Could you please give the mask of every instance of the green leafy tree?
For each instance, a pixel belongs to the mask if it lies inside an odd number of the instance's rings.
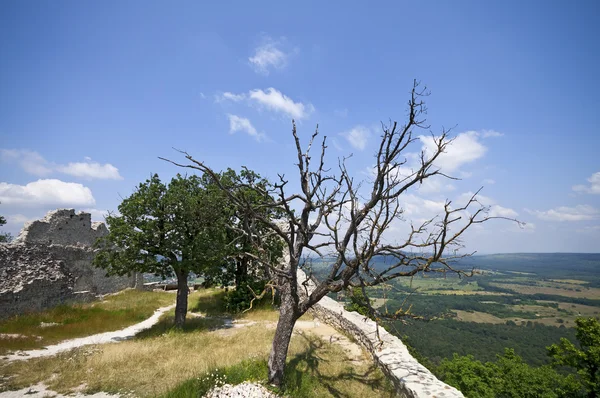
[[[552,357],[554,366],[568,366],[576,369],[578,374],[581,379],[589,397],[600,397],[600,322],[595,318],[580,318],[576,319],[576,337],[579,343],[580,349],[567,339],[561,338],[560,343],[548,347],[548,354]]]
[[[496,397],[517,398],[558,398],[577,397],[582,386],[572,375],[566,376],[560,374],[549,366],[532,367],[525,363],[512,349],[506,348],[504,355],[497,355],[497,361],[484,363],[475,360],[473,356],[459,356],[455,353],[452,360],[444,359],[437,370],[438,376],[447,383],[459,389],[467,398],[492,398]]]
[[[205,179],[195,176],[185,177],[178,175],[172,179],[169,185],[163,184],[156,174],[145,182],[140,184],[134,193],[119,205],[119,215],[110,214],[106,219],[110,233],[97,243],[101,249],[95,258],[95,265],[106,269],[108,273],[121,275],[136,272],[152,273],[164,277],[176,276],[178,285],[175,315],[175,327],[184,326],[187,310],[188,287],[187,282],[190,271],[201,275],[221,266],[227,253],[227,238],[226,229],[231,213],[223,194]]]
[[[270,182],[251,170],[244,168],[238,173],[231,169],[217,175],[221,184],[235,190],[244,200],[238,203],[228,201],[229,210],[232,214],[227,230],[227,238],[230,243],[228,249],[228,265],[224,272],[219,271],[219,275],[211,275],[210,278],[224,285],[235,283],[236,290],[249,290],[245,287],[258,282],[267,282],[270,278],[269,269],[259,259],[266,257],[276,260],[282,257],[283,249],[283,241],[262,225],[256,222],[253,212],[259,211],[261,216],[269,220],[282,216],[275,210],[266,205],[273,202],[272,196],[259,194],[256,190],[248,188],[253,185],[262,187],[264,191]],[[245,230],[250,227],[254,232],[253,236],[249,236]],[[242,184],[235,184],[241,180]]]
[[[11,241],[12,239],[12,235],[9,233],[4,232],[0,233],[0,243],[6,243]],[[2,216],[0,214],[0,226],[2,226],[6,224],[7,223],[6,219]]]

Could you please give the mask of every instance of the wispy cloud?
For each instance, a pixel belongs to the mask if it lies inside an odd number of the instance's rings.
[[[11,163],[15,163],[21,167],[25,171],[30,174],[38,176],[45,176],[51,174],[53,171],[53,165],[44,159],[39,153],[28,150],[4,149],[0,149],[0,158],[2,162]]]
[[[525,209],[530,214],[536,215],[539,219],[547,221],[569,222],[580,221],[585,221],[597,219],[600,217],[600,212],[592,206],[586,205],[579,205],[572,207],[562,206],[545,211]]]
[[[120,180],[124,178],[119,174],[119,169],[109,163],[103,164],[97,162],[93,162],[89,157],[85,157],[85,162],[71,162],[65,165],[49,162],[42,156],[36,152],[28,150],[6,149],[0,149],[0,160],[7,163],[15,163],[25,171],[30,174],[37,176],[47,176],[54,173],[62,173],[86,179],[105,179]]]
[[[600,172],[596,172],[589,178],[587,180],[590,184],[589,186],[583,185],[576,185],[571,188],[576,192],[583,193],[596,194],[600,194]]]
[[[440,168],[443,173],[452,173],[456,171],[466,164],[481,158],[485,155],[487,149],[479,140],[480,135],[478,132],[471,131],[458,134],[451,143],[447,145],[445,152],[440,155],[436,160],[435,165]],[[423,146],[423,151],[427,157],[431,157],[437,149],[435,141],[437,137],[427,136],[419,136]]]
[[[57,165],[56,170],[62,173],[78,177],[90,179],[106,179],[119,180],[123,179],[117,168],[110,164],[102,164],[95,162],[76,162],[74,163],[69,163],[66,165]]]
[[[268,36],[264,36],[261,44],[255,48],[253,55],[248,58],[249,63],[255,72],[264,75],[269,75],[271,70],[282,70],[287,66],[290,58],[293,54],[297,52],[297,49],[287,51],[288,45],[286,38],[283,37],[278,40],[275,40]]]
[[[219,103],[227,101],[238,102],[242,101],[242,100],[246,99],[246,95],[244,93],[240,94],[236,94],[229,92],[222,92],[224,93],[215,94],[215,102]]]
[[[301,102],[296,102],[276,89],[272,88],[269,88],[265,91],[258,89],[250,91],[249,98],[258,104],[276,112],[279,112],[298,120],[308,117],[314,110],[313,104],[304,104]]]
[[[313,113],[315,109],[313,105],[308,103],[297,102],[276,89],[271,87],[265,90],[259,89],[252,90],[247,93],[241,93],[237,94],[229,92],[220,93],[215,95],[215,102],[219,103],[228,102],[241,102],[246,100],[248,104],[286,115],[297,120],[305,119]]]
[[[488,216],[493,217],[498,217],[515,218],[519,215],[516,211],[510,208],[504,207],[497,204],[496,200],[484,195],[478,194],[476,198],[481,205],[489,208]],[[466,204],[474,194],[473,192],[467,192],[460,195],[458,199],[458,203]]]
[[[493,130],[484,130],[480,132],[480,134],[483,138],[496,137],[500,137],[504,136],[504,134]]]
[[[263,133],[259,133],[256,129],[252,124],[249,119],[241,117],[236,115],[228,114],[230,125],[230,133],[234,133],[240,131],[245,132],[259,142],[260,142],[266,139],[266,135]]]
[[[350,144],[353,148],[360,150],[364,150],[367,144],[368,140],[371,135],[370,130],[363,126],[359,125],[346,132],[340,133]]]

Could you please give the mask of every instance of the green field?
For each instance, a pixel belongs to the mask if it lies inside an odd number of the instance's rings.
[[[502,354],[504,347],[512,348],[530,364],[540,365],[548,362],[545,347],[557,341],[562,337],[573,339],[576,318],[582,316],[600,317],[600,255],[570,254],[512,254],[508,255],[475,256],[466,260],[466,268],[479,270],[474,277],[460,278],[450,273],[441,276],[432,273],[394,280],[387,285],[370,289],[369,295],[372,299],[372,305],[383,313],[394,314],[399,308],[410,309],[411,313],[431,321],[405,319],[401,322],[391,322],[389,328],[391,332],[403,338],[417,349],[419,354],[438,363],[444,358],[451,358],[455,351],[461,355],[473,354],[479,360],[494,360],[496,354]],[[448,338],[430,338],[436,336],[448,336]]]

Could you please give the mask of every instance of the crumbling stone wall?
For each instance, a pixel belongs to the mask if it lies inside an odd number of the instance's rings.
[[[130,287],[136,287],[136,282],[140,285],[141,275],[118,277],[107,277],[105,271],[92,266],[95,251],[92,246],[97,239],[109,233],[103,223],[91,223],[91,214],[82,212],[76,214],[74,209],[59,209],[48,213],[43,219],[25,225],[18,237],[12,243],[0,245],[0,319],[17,314],[42,310],[67,302],[88,300],[96,295],[114,292]]]
[[[78,246],[84,246],[91,247],[98,238],[108,235],[108,231],[103,222],[91,222],[91,214],[83,212],[76,213],[74,209],[58,209],[53,211],[48,212],[43,219],[34,221],[26,224],[18,236],[13,243],[27,243],[49,245]]]
[[[311,308],[311,313],[322,321],[351,336],[368,351],[379,366],[395,386],[398,396],[405,398],[432,398],[436,397],[453,398],[464,398],[463,394],[455,388],[443,383],[413,357],[400,339],[384,330],[373,321],[355,312],[349,312],[344,309],[342,304],[326,296]],[[299,269],[298,278],[299,284],[304,282],[306,286],[298,286],[301,292],[310,294],[315,287],[314,283],[306,277],[305,273]]]

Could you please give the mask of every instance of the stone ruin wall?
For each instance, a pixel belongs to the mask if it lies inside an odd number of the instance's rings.
[[[72,209],[59,209],[48,213],[43,219],[26,224],[17,238],[9,244],[0,245],[0,319],[23,313],[38,311],[68,302],[89,300],[100,294],[112,293],[130,287],[136,287],[136,282],[141,283],[141,275],[118,277],[114,276],[106,277],[106,272],[91,265],[95,252],[92,246],[97,239],[109,233],[104,224],[99,222],[91,223],[91,214],[83,212],[77,213]]]
[[[400,339],[378,326],[377,323],[355,312],[346,311],[343,305],[326,296],[312,307],[310,311],[315,317],[341,331],[348,334],[370,353],[374,360],[395,386],[398,397],[406,398],[465,398],[459,390],[444,383],[438,379],[409,353],[407,348]],[[311,293],[315,287],[314,283],[306,277],[305,273],[299,269],[297,277],[301,294]],[[303,281],[306,286],[300,285]]]

